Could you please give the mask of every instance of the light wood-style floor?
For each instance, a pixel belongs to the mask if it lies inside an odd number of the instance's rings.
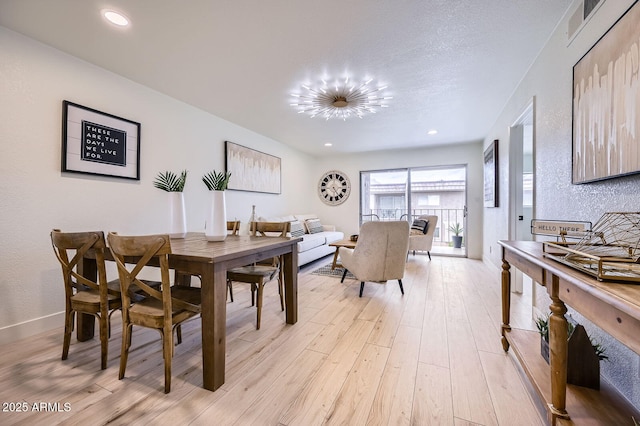
[[[234,285],[235,302],[228,304],[226,383],[214,393],[202,389],[199,318],[183,327],[184,342],[174,348],[172,393],[164,395],[161,346],[157,332],[135,327],[126,378],[117,380],[121,335],[119,314],[114,315],[108,369],[99,370],[99,339],[88,342],[73,341],[67,361],[61,361],[62,327],[0,349],[0,392],[4,410],[11,403],[27,403],[27,412],[0,412],[0,424],[50,425],[54,424],[201,425],[409,425],[545,425],[539,404],[533,399],[510,354],[505,354],[500,343],[500,299],[499,270],[473,259],[409,256],[402,297],[396,281],[385,284],[366,283],[363,299],[358,297],[359,282],[310,274],[319,264],[304,268],[299,275],[299,323],[286,326],[274,283],[267,286],[261,331],[255,330],[255,308],[251,308],[248,285]],[[533,329],[526,296],[513,295],[511,325]],[[34,405],[56,411],[32,412]]]

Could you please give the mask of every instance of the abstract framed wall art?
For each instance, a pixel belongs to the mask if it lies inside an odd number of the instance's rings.
[[[484,207],[499,207],[498,196],[498,141],[496,138],[484,152]]]
[[[640,6],[637,0],[622,16],[573,67],[572,179],[572,183],[580,184],[633,174],[640,173],[640,75],[638,68],[638,62],[640,38]]]
[[[239,145],[229,141],[225,141],[226,163],[226,172],[232,172],[227,189],[234,190],[279,194],[281,193],[281,159],[277,157]]]
[[[102,112],[64,100],[63,105],[62,172],[70,172],[115,177],[136,180],[140,180],[140,123]]]

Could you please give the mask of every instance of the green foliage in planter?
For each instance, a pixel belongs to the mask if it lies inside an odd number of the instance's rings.
[[[187,171],[183,170],[179,176],[174,173],[170,171],[160,172],[152,184],[157,188],[167,192],[183,192],[184,187],[186,182],[187,175]]]
[[[597,342],[592,339],[590,339],[593,347],[597,356],[598,356],[599,360],[608,360],[608,356],[605,354],[606,350],[606,348],[599,342]]]
[[[202,179],[205,184],[210,191],[217,190],[226,190],[228,185],[229,180],[232,172],[217,172],[214,170],[204,175]]]
[[[547,342],[548,342],[549,334],[549,330],[548,325],[549,315],[545,316],[547,317],[538,317],[535,322],[536,322],[536,326],[541,337]]]
[[[458,236],[462,233],[463,229],[458,222],[454,225],[450,225],[448,229],[451,232],[456,236]]]
[[[549,342],[549,321],[550,313],[544,317],[537,317],[536,321],[536,326],[541,337],[547,342]],[[593,347],[596,354],[600,360],[608,360],[608,356],[605,353],[606,349],[601,343],[597,342],[590,338]],[[568,331],[567,336],[570,337],[575,327],[571,321],[567,321],[567,325]]]

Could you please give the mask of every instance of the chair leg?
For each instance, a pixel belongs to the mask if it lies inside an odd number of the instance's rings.
[[[128,356],[128,353],[131,343],[132,324],[123,324],[122,344],[120,361],[119,378],[120,380],[124,378],[125,374]]]
[[[63,341],[63,345],[62,360],[67,360],[70,344],[71,336],[73,328],[74,318],[74,311],[67,311],[66,313],[64,334]]]
[[[404,291],[403,286],[401,279],[398,279],[399,286],[401,291],[402,295],[404,295]]]
[[[427,251],[428,256],[430,261],[431,261],[431,256],[429,251]]]
[[[279,260],[279,264],[280,266],[278,272],[278,279],[279,293],[281,306],[281,310],[284,311],[285,310],[284,301],[284,272],[282,268],[284,261],[282,257]]]
[[[362,297],[363,293],[364,285],[366,283],[362,282],[361,283],[360,288],[359,297]]]
[[[171,384],[171,366],[173,351],[173,335],[171,326],[170,326],[164,328],[162,333],[163,347],[164,368],[165,378],[165,384],[164,393],[167,394],[170,392]]]
[[[101,344],[101,369],[103,370],[107,368],[108,350],[108,313],[106,316],[102,315],[98,318],[99,322],[99,333]]]
[[[343,283],[345,278],[348,271],[345,267],[341,280],[341,283]]]
[[[181,344],[182,342],[182,336],[181,329],[181,325],[179,325],[176,327],[177,343],[177,344]]]
[[[255,283],[251,283],[251,306],[255,306],[255,297],[256,285]]]
[[[263,285],[264,284],[261,283],[257,284],[257,324],[256,329],[259,330],[260,328],[261,319],[261,315],[263,300]]]
[[[232,282],[231,280],[227,280],[227,286],[229,294],[229,296],[232,303],[234,301],[233,296],[233,291]]]
[[[108,328],[108,337],[110,340],[111,334],[111,316],[117,311],[123,312],[120,310],[122,309],[116,309],[118,310],[113,310],[109,313],[108,318],[107,324]]]
[[[283,285],[283,281],[281,277],[279,275],[278,280],[278,286],[280,301],[281,306],[281,310],[284,311],[285,310],[284,303],[283,293],[284,293]]]

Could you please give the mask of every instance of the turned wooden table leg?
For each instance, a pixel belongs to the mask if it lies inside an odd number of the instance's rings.
[[[511,292],[510,279],[510,264],[503,258],[501,277],[502,297],[502,321],[501,332],[502,336],[501,340],[504,351],[508,351],[509,345],[505,333],[511,330],[510,323],[510,296]]]
[[[550,408],[552,419],[559,418],[570,419],[566,409],[567,364],[568,354],[568,324],[564,315],[568,311],[565,305],[559,297],[559,278],[553,275],[551,285],[549,289],[552,302],[550,306],[551,314],[549,321],[549,339],[552,398]]]

